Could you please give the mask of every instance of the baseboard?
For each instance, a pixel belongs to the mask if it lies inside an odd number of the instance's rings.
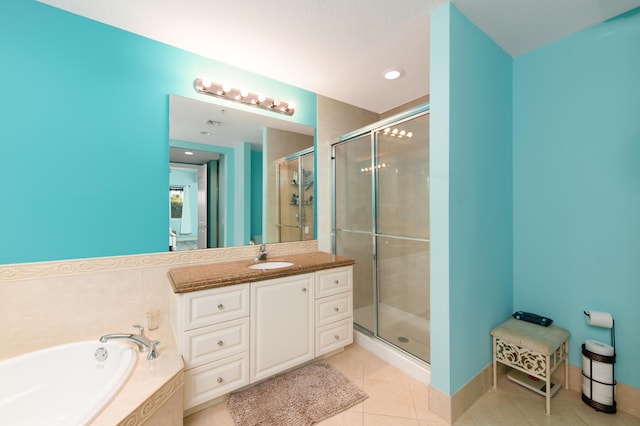
[[[438,416],[448,424],[452,424],[460,417],[481,397],[492,387],[492,365],[490,364],[479,373],[452,396],[448,395],[430,385],[430,411]]]

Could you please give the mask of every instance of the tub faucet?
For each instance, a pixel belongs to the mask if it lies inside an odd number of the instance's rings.
[[[161,343],[159,341],[155,341],[150,339],[145,336],[144,329],[141,325],[135,324],[132,326],[139,329],[139,334],[135,335],[131,333],[119,333],[107,334],[100,337],[100,342],[104,343],[111,340],[123,340],[131,342],[135,344],[140,352],[149,352],[146,359],[153,360],[159,357],[159,353],[155,347]]]
[[[254,261],[263,261],[267,259],[268,252],[266,249],[266,244],[261,244],[260,246],[258,255],[254,258]]]

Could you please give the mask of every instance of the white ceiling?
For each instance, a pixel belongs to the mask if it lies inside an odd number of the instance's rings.
[[[383,112],[429,93],[429,14],[446,0],[217,0],[134,0],[39,0],[44,3],[168,44],[332,98],[379,113]],[[640,0],[453,0],[453,4],[512,56],[517,56],[639,6]],[[396,81],[387,81],[382,78],[382,70],[396,66],[404,70],[404,76]]]

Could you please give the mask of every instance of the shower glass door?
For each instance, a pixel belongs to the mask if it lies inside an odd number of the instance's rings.
[[[337,254],[354,258],[356,262],[354,269],[354,322],[358,328],[391,344],[426,362],[430,362],[429,203],[429,116],[426,112],[376,128],[372,126],[372,130],[334,145],[334,249]]]
[[[375,269],[373,254],[372,185],[371,173],[372,167],[372,148],[370,135],[366,135],[343,144],[335,146],[334,163],[335,171],[335,239],[336,253],[355,259],[353,278],[354,294],[354,323],[371,332],[375,331],[376,320],[375,299]]]
[[[378,323],[377,336],[423,360],[430,362],[430,333],[429,322],[430,318],[429,253],[429,180],[428,133],[429,115],[424,115],[400,123],[376,133],[375,167],[376,183],[376,238],[378,281]]]

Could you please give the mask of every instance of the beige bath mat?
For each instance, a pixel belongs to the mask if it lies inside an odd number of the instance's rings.
[[[345,410],[369,398],[364,392],[354,385],[337,369],[328,363],[321,361],[273,378],[245,391],[232,394],[227,402],[229,411],[236,425],[241,426],[295,426],[310,425],[325,419]]]

